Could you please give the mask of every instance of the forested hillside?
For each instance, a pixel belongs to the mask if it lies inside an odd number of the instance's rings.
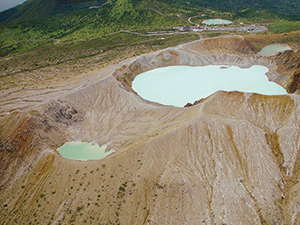
[[[217,0],[193,0],[189,1],[179,0],[157,0],[153,1],[147,0],[28,0],[23,4],[0,13],[0,23],[10,23],[34,21],[43,18],[49,18],[58,21],[69,17],[88,16],[93,14],[101,18],[101,23],[106,22],[113,24],[122,23],[131,24],[133,20],[137,22],[141,21],[147,25],[151,22],[153,15],[149,15],[149,10],[157,12],[163,17],[181,14],[190,15],[194,15],[200,10],[208,7],[214,10],[227,12],[231,13],[233,18],[248,17],[255,17],[254,12],[261,10],[266,10],[288,20],[300,20],[300,1],[284,0],[231,0],[227,1]],[[90,10],[91,5],[95,8]],[[81,19],[79,19],[82,26],[83,25]],[[47,23],[46,20],[41,23]],[[89,23],[94,21],[87,21]]]
[[[59,43],[67,43],[73,41],[79,41],[111,35],[127,30],[143,33],[160,29],[171,29],[175,26],[190,25],[187,19],[198,15],[199,23],[204,19],[211,18],[220,18],[232,20],[236,22],[258,23],[269,26],[270,30],[275,33],[279,33],[288,32],[299,29],[300,25],[300,16],[300,1],[294,2],[287,0],[231,0],[227,1],[215,0],[193,0],[189,1],[177,0],[157,0],[153,1],[147,0],[28,0],[23,4],[0,13],[0,58],[9,54],[21,53],[34,49]],[[204,15],[200,19],[199,15]]]
[[[82,10],[88,9],[89,6],[94,5],[101,5],[107,1],[105,0],[49,0],[28,0],[21,5],[17,6],[13,8],[0,13],[0,22],[17,22],[37,19],[38,18],[42,18],[51,16],[57,14],[62,14],[67,13],[71,11]]]
[[[231,11],[237,14],[237,15],[242,12],[246,9],[266,9],[288,18],[296,20],[300,20],[300,1],[290,0],[230,0],[226,1],[220,0],[190,0],[191,4],[213,7],[220,10]]]
[[[0,22],[23,21],[45,17],[77,10],[85,10],[92,6],[102,6],[107,4],[117,7],[126,8],[129,4],[135,8],[141,6],[145,7],[152,4],[155,8],[156,3],[167,5],[170,9],[183,8],[188,9],[198,7],[210,7],[216,10],[227,11],[234,13],[237,16],[241,16],[247,10],[260,9],[258,10],[264,9],[269,10],[281,16],[294,20],[300,20],[300,1],[286,0],[230,0],[226,1],[220,0],[193,0],[189,1],[179,0],[161,0],[157,1],[139,0],[27,0],[24,4],[0,13]]]

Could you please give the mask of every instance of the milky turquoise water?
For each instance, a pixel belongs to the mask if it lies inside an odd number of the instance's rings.
[[[68,142],[64,144],[64,145],[57,149],[60,154],[64,157],[68,159],[83,160],[97,160],[101,159],[105,157],[113,152],[113,150],[109,151],[110,152],[105,152],[105,150],[107,146],[105,145],[99,147],[98,144],[94,144],[90,143],[77,141],[78,142]]]
[[[243,69],[235,66],[225,67],[228,69],[222,69],[221,66],[211,66],[198,67],[180,66],[173,66],[156,69],[140,74],[136,77],[132,83],[132,87],[139,95],[145,99],[167,105],[182,107],[187,103],[192,103],[195,101],[208,96],[219,90],[230,91],[253,92],[268,95],[280,95],[287,94],[284,88],[273,82],[269,82],[265,74],[268,70],[266,67],[257,65],[247,69]]]
[[[210,25],[226,24],[232,24],[232,21],[220,19],[209,19],[202,21],[203,24]]]
[[[273,56],[280,52],[282,52],[286,50],[291,50],[291,47],[289,45],[285,44],[272,44],[274,45],[270,45],[263,47],[265,48],[262,48],[260,52],[258,52],[259,55],[264,56]]]

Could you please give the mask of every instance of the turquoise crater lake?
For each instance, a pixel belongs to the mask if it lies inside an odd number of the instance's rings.
[[[84,160],[82,161],[91,160],[98,160],[103,158],[115,151],[113,150],[108,151],[110,152],[105,152],[105,151],[107,147],[106,145],[99,147],[98,144],[94,144],[85,142],[75,141],[77,142],[68,142],[56,150],[64,157],[64,158],[78,160]]]
[[[208,20],[203,20],[202,23],[206,25],[212,25],[227,24],[232,24],[232,21],[221,19],[206,19]]]
[[[179,107],[182,107],[187,104],[208,96],[219,90],[230,91],[252,92],[267,95],[282,95],[287,94],[286,90],[279,85],[273,82],[269,82],[265,74],[269,69],[263,66],[256,65],[246,69],[240,68],[236,66],[219,66],[211,65],[209,66],[199,67],[179,66],[173,66],[155,69],[138,75],[135,78],[132,83],[132,89],[143,98],[148,100],[166,105],[171,105]]]

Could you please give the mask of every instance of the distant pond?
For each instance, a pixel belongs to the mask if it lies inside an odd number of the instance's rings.
[[[208,19],[201,22],[206,25],[211,25],[226,24],[232,24],[232,21],[220,19]]]

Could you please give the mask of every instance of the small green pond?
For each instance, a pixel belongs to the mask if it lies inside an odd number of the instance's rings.
[[[110,154],[114,152],[114,150],[110,150],[109,152],[105,152],[105,151],[107,147],[106,145],[101,146],[100,148],[98,144],[89,143],[85,142],[75,141],[73,142],[68,142],[56,150],[64,157],[64,158],[78,160],[84,160],[82,161],[91,160],[97,160],[102,159]]]
[[[273,45],[264,46],[266,47],[262,48],[260,52],[257,53],[262,56],[267,56],[267,57],[271,56],[275,56],[277,53],[282,52],[287,50],[291,50],[291,47],[289,45],[285,44],[271,44]]]

